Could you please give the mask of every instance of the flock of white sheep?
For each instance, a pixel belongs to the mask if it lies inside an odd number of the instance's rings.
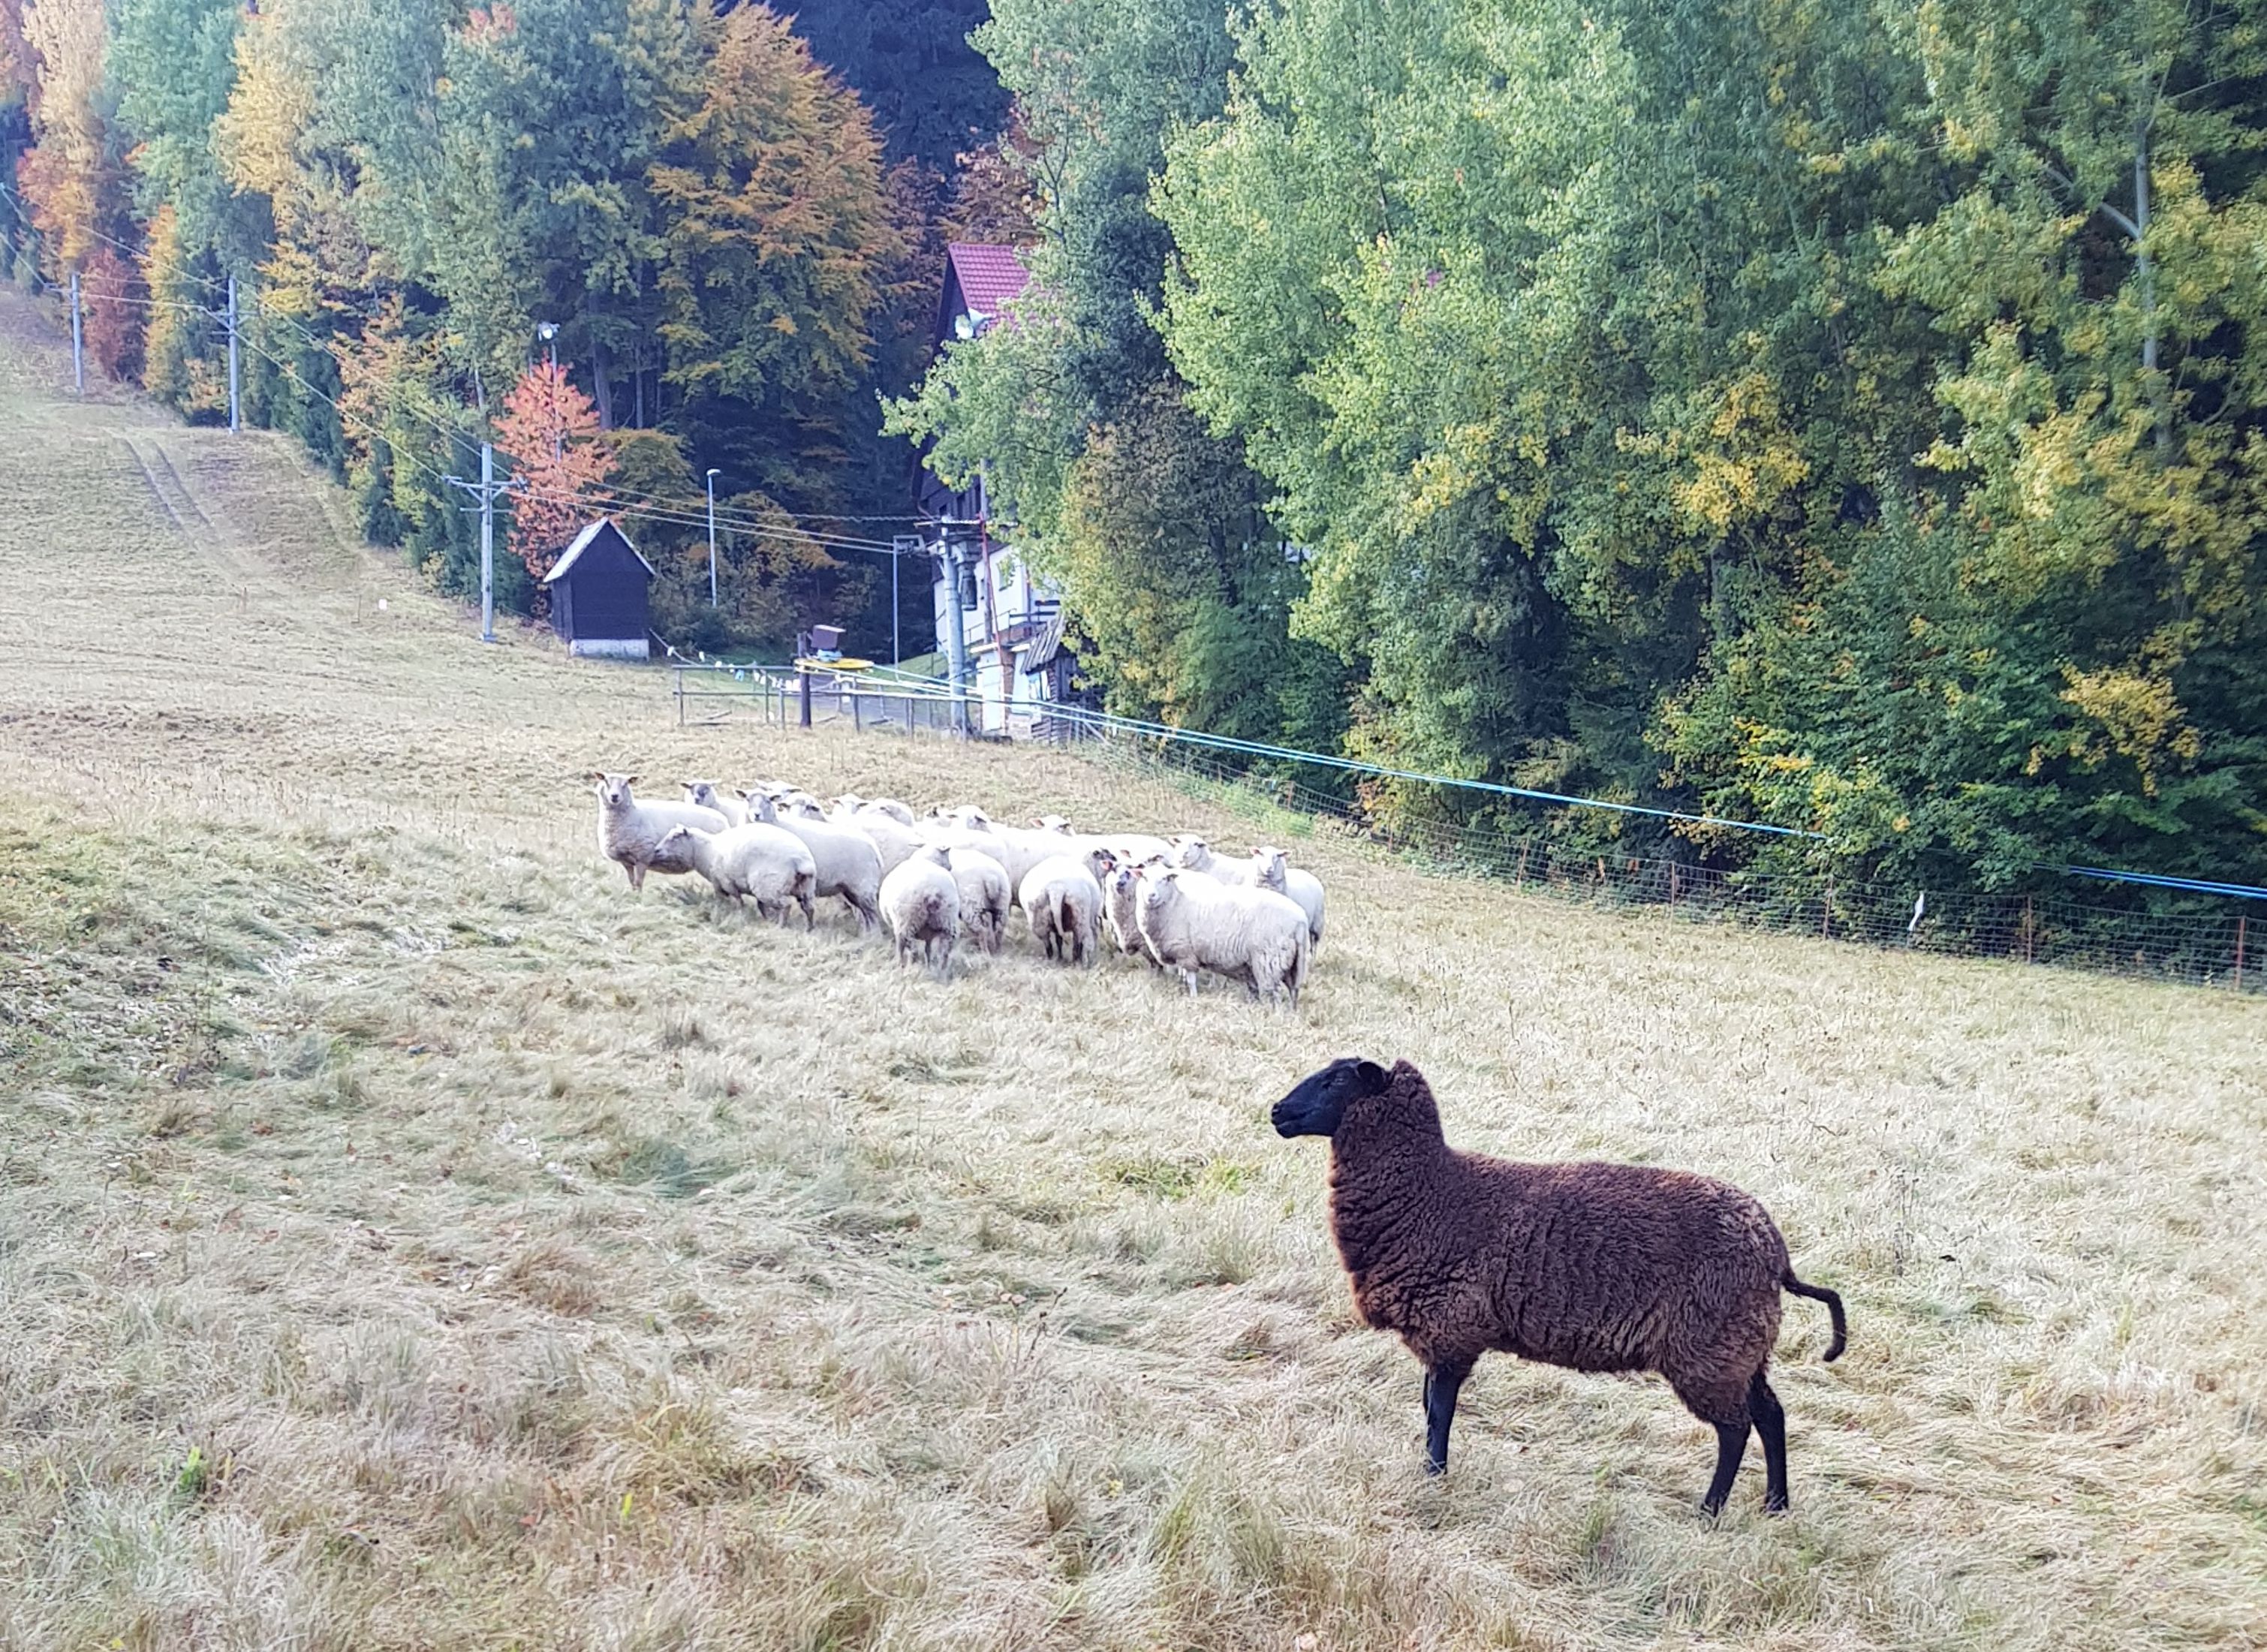
[[[1258,847],[1244,861],[1220,857],[1197,835],[1077,831],[1061,816],[1040,816],[1028,827],[997,823],[975,806],[934,807],[923,817],[899,801],[842,796],[827,804],[789,784],[767,783],[742,790],[704,781],[686,783],[686,801],[638,801],[632,793],[636,775],[594,773],[601,848],[640,890],[647,872],[697,873],[736,903],[752,899],[762,916],[783,922],[798,906],[811,927],[817,899],[837,897],[849,905],[864,931],[888,925],[901,964],[918,952],[942,977],[964,932],[987,954],[999,951],[1016,907],[1045,956],[1068,965],[1098,962],[1104,935],[1120,952],[1178,973],[1193,995],[1201,972],[1242,981],[1255,996],[1295,1004],[1324,932],[1324,886],[1275,848]]]

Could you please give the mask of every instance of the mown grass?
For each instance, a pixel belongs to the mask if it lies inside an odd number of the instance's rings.
[[[1133,970],[1052,971],[1019,945],[942,985],[894,969],[837,914],[813,936],[767,928],[659,879],[638,899],[597,855],[579,771],[796,775],[816,786],[1251,833],[1201,800],[1052,754],[749,728],[678,731],[657,679],[565,663],[532,632],[487,650],[385,557],[341,542],[329,503],[279,445],[55,396],[52,347],[0,309],[0,1643],[14,1648],[1293,1647],[2238,1647],[2263,1641],[2263,1016],[2230,996],[1673,927],[1430,880],[1318,836],[1306,851],[1332,884],[1332,935],[1295,1018],[1213,992],[1191,1005]],[[1712,1443],[1658,1385],[1484,1362],[1443,1482],[1421,1475],[1417,1369],[1396,1344],[1355,1327],[1323,1229],[1321,1153],[1272,1136],[1265,1105],[1300,1072],[1348,1049],[1420,1060],[1465,1144],[1530,1156],[1595,1154],[1696,1167],[1742,1181],[1775,1209],[1805,1273],[1845,1292],[1856,1342],[1828,1369],[1819,1315],[1792,1303],[1783,1352],[1797,1511],[1764,1522],[1752,1474],[1718,1526],[1693,1516]],[[125,441],[169,453],[201,510],[175,526]]]

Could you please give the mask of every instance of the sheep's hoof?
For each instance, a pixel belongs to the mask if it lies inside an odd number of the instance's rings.
[[[1428,1477],[1441,1477],[1445,1475],[1447,1468],[1445,1462],[1433,1460],[1428,1457],[1426,1463],[1425,1472]]]
[[[1720,1516],[1723,1505],[1721,1501],[1712,1501],[1704,1499],[1699,1506],[1699,1511],[1704,1519],[1713,1521]]]
[[[1789,1513],[1789,1505],[1786,1497],[1780,1496],[1776,1498],[1767,1495],[1763,1504],[1763,1511],[1766,1516],[1779,1516]]]

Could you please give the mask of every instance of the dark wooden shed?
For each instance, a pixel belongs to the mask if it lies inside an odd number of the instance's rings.
[[[610,518],[601,518],[587,525],[542,580],[549,594],[551,622],[573,655],[644,659],[649,657],[649,586],[656,572]]]

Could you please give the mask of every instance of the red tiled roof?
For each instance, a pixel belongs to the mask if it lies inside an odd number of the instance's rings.
[[[1011,247],[989,244],[950,243],[947,257],[957,278],[963,297],[971,309],[988,317],[998,317],[1005,305],[1022,294],[1031,276]]]

